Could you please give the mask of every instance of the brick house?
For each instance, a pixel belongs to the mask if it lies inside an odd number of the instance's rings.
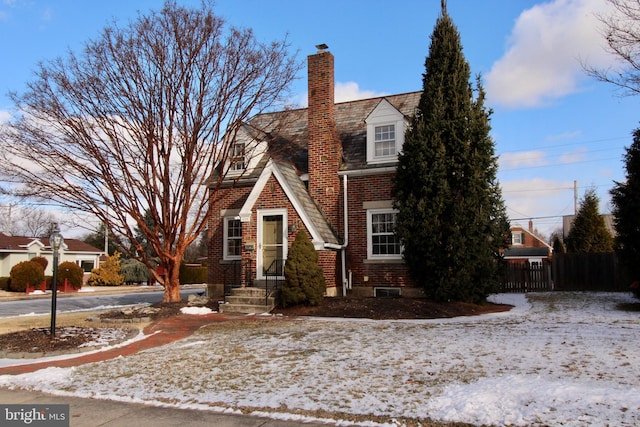
[[[220,296],[224,286],[254,286],[271,276],[282,276],[282,264],[298,230],[305,229],[318,252],[326,281],[328,297],[349,294],[365,296],[388,295],[419,295],[423,292],[412,283],[402,257],[400,244],[393,233],[395,215],[392,205],[391,189],[399,152],[402,147],[405,129],[419,102],[421,92],[415,92],[340,103],[334,102],[334,56],[321,46],[318,52],[308,57],[308,108],[256,115],[229,140],[230,155],[216,188],[211,191],[211,216],[209,220],[209,282],[211,291]]]
[[[553,248],[534,232],[532,220],[530,221],[528,229],[518,225],[513,225],[510,227],[511,239],[510,245],[504,251],[504,259],[510,262],[517,262],[526,261],[530,263],[536,263],[541,264],[549,261],[552,254]]]

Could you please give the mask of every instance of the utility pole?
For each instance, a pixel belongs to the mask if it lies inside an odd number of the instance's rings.
[[[574,180],[574,215],[577,215],[578,207],[578,197],[577,180]]]

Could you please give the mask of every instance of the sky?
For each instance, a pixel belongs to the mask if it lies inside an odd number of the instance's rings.
[[[583,64],[605,69],[615,65],[615,59],[606,53],[597,15],[607,13],[607,0],[466,0],[448,0],[447,10],[459,30],[465,56],[471,67],[472,78],[480,74],[487,93],[487,106],[494,111],[491,117],[492,135],[499,160],[498,176],[512,225],[527,225],[531,219],[535,229],[547,236],[562,227],[562,216],[574,214],[576,204],[589,188],[594,188],[600,200],[600,213],[611,213],[609,191],[616,181],[624,181],[624,149],[632,143],[632,131],[638,127],[638,97],[625,97],[615,86],[596,81],[585,74]],[[430,36],[440,12],[440,0],[408,0],[397,2],[378,0],[328,0],[321,2],[302,2],[298,0],[217,0],[213,10],[231,26],[252,29],[260,42],[287,39],[291,52],[302,61],[316,50],[315,45],[325,42],[335,57],[336,100],[341,101],[421,90],[425,59],[428,55]],[[9,120],[12,114],[12,103],[6,95],[9,91],[23,91],[38,63],[66,55],[69,50],[79,52],[87,41],[98,36],[104,27],[115,21],[124,25],[150,10],[162,8],[162,0],[87,2],[68,0],[0,0],[0,121]],[[306,95],[306,71],[304,67],[292,87],[292,102],[304,103]],[[178,4],[200,6],[200,0],[178,0]]]
[[[326,423],[340,426],[401,427],[404,418],[499,426],[637,426],[640,422],[640,355],[637,338],[640,328],[637,312],[620,309],[620,305],[638,303],[631,293],[592,293],[552,292],[493,295],[490,300],[515,306],[508,312],[447,319],[404,320],[382,320],[331,318],[291,318],[272,316],[251,316],[234,324],[213,320],[188,338],[127,356],[66,368],[54,367],[62,356],[36,359],[49,367],[20,375],[0,375],[0,387],[34,390],[64,397],[72,402],[74,397],[100,399],[157,406],[252,415],[276,419]],[[29,363],[27,359],[0,359],[0,368]],[[114,332],[107,327],[108,339]]]

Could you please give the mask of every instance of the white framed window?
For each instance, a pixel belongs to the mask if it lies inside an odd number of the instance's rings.
[[[243,142],[236,142],[231,146],[230,161],[230,172],[243,172],[246,168],[246,144]]]
[[[512,235],[512,244],[515,245],[520,245],[524,244],[524,233],[518,232],[513,232]]]
[[[395,124],[386,124],[388,125],[374,126],[374,157],[378,158],[396,156],[396,141]]]
[[[226,260],[232,260],[241,259],[242,251],[241,253],[242,243],[242,228],[241,219],[234,217],[225,217],[223,230],[224,234],[223,249],[223,258]]]
[[[367,250],[369,259],[402,259],[402,248],[399,239],[394,233],[397,213],[394,209],[369,209],[367,212]]]
[[[404,140],[404,133],[408,123],[403,114],[387,100],[383,99],[371,112],[365,120],[367,127],[367,163],[371,164],[382,163],[390,163],[397,162],[397,155],[401,153]]]

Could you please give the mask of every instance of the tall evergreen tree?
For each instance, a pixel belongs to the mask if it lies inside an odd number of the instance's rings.
[[[566,240],[566,246],[567,252],[574,253],[592,253],[613,252],[613,238],[607,228],[603,218],[598,211],[599,199],[594,188],[590,188],[585,193],[578,210],[571,229],[568,234]]]
[[[494,153],[494,143],[489,134],[491,112],[484,107],[485,93],[478,77],[475,90],[470,81],[470,67],[463,54],[459,33],[446,11],[446,2],[442,0],[442,12],[435,25],[423,76],[423,90],[418,109],[406,134],[393,188],[394,206],[398,209],[396,232],[403,242],[405,260],[414,279],[423,286],[428,296],[437,300],[483,301],[487,295],[495,290],[500,281],[500,248],[505,246],[509,227],[500,188],[497,182],[497,160]]]
[[[632,145],[626,149],[625,159],[626,179],[623,183],[617,182],[611,191],[613,208],[614,224],[617,235],[615,239],[615,249],[619,256],[620,262],[628,271],[631,280],[640,280],[640,222],[639,218],[640,208],[640,128],[633,132],[634,137]]]

